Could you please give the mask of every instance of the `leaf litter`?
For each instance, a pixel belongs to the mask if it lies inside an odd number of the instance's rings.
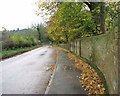
[[[99,76],[95,70],[89,65],[80,59],[79,59],[73,54],[68,50],[57,46],[55,46],[61,50],[65,51],[69,54],[67,54],[71,60],[74,60],[76,64],[75,63],[76,68],[80,69],[82,72],[83,73],[79,74],[81,75],[76,77],[80,79],[80,83],[82,84],[82,88],[83,86],[85,91],[86,90],[88,92],[88,96],[90,94],[105,94],[105,89],[101,80]]]

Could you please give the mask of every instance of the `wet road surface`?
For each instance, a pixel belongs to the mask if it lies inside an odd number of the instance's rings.
[[[48,70],[50,66],[55,64],[55,57],[56,57],[55,53],[55,49],[53,48],[43,47],[41,47],[36,49],[25,53],[8,59],[6,59],[0,62],[0,66],[2,66],[2,70],[0,70],[0,75],[2,72],[2,93],[5,94],[44,94],[45,91],[47,86],[48,80],[49,80],[52,73],[51,71],[46,71]]]

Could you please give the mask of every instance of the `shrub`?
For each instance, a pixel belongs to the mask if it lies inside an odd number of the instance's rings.
[[[29,36],[23,36],[17,35],[13,35],[7,40],[5,40],[2,44],[3,48],[2,46],[3,51],[5,49],[10,49],[21,48],[22,46],[22,48],[26,47],[30,47],[34,45],[37,45],[38,44],[38,40]]]

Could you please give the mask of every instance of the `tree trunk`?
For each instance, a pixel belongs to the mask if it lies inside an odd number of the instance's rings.
[[[100,17],[101,15],[100,20],[101,26],[101,30],[104,35],[105,31],[105,4],[106,3],[102,2],[100,4]]]
[[[96,29],[97,31],[102,31],[102,33],[105,33],[105,3],[104,2],[84,2],[85,4],[88,5],[89,8],[90,8],[90,11],[91,11],[94,20],[94,22],[96,24]],[[97,13],[94,9],[97,7],[100,7],[100,13]],[[98,30],[98,28],[99,27],[98,24],[100,24],[100,30]],[[94,10],[94,11],[93,10]]]

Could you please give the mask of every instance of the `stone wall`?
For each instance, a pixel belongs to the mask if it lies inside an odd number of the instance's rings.
[[[110,94],[118,94],[118,30],[116,29],[117,30],[113,30],[115,31],[110,33],[99,35],[100,36],[86,37],[75,41],[70,43],[68,48],[70,48],[68,49],[77,55],[85,58],[90,62],[92,63],[90,64],[94,64],[97,65],[97,66],[103,73],[106,79],[109,89]],[[63,44],[61,47],[65,48],[65,43],[63,47]]]

